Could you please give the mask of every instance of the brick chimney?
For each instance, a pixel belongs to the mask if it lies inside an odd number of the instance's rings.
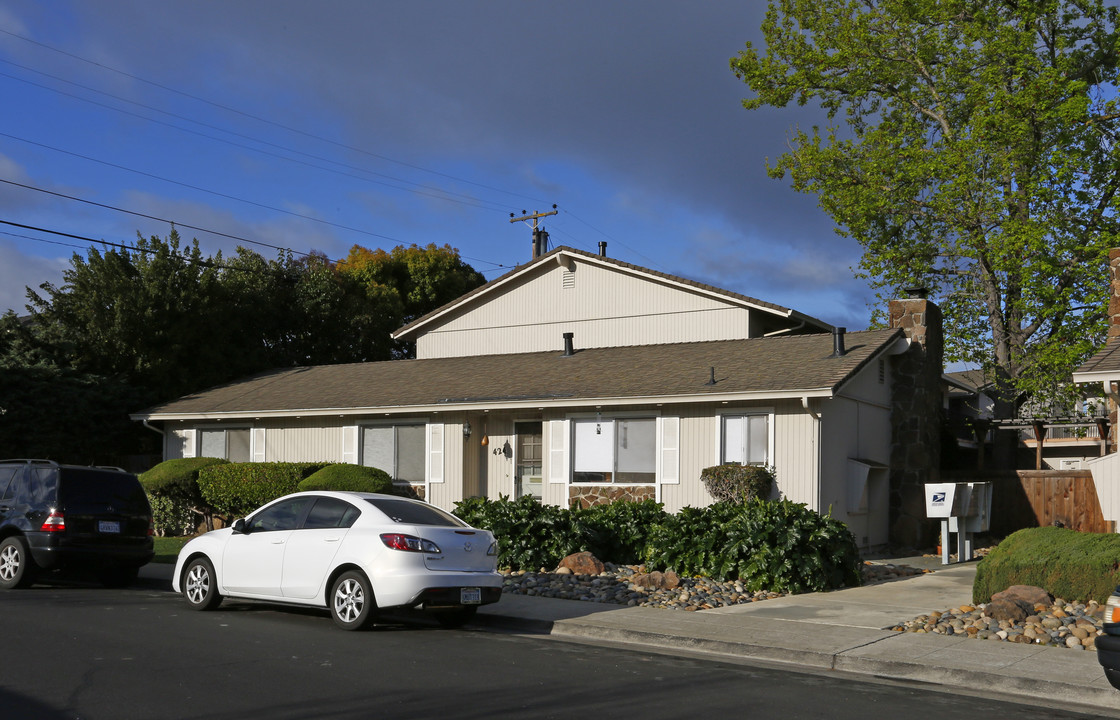
[[[1109,251],[1109,271],[1111,291],[1108,310],[1109,318],[1108,338],[1120,337],[1120,248],[1114,248]]]
[[[907,351],[892,358],[892,389],[891,414],[892,436],[890,470],[890,537],[892,544],[921,548],[936,544],[936,523],[927,519],[925,513],[924,485],[940,479],[941,377],[943,369],[943,338],[942,315],[939,307],[927,299],[924,288],[907,289],[909,298],[889,301],[890,327],[901,328],[911,343]]]

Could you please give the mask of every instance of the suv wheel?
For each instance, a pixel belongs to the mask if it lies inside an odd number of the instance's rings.
[[[32,583],[35,567],[24,538],[17,536],[5,538],[0,544],[0,588],[11,589],[27,587]]]

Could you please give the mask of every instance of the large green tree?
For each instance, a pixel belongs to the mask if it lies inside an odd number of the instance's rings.
[[[1000,388],[1001,413],[1014,413],[1023,397],[1054,398],[1073,370],[1104,336],[1107,289],[1107,250],[1118,243],[1117,190],[1120,179],[1117,10],[1097,0],[771,0],[763,27],[765,48],[752,46],[730,61],[732,69],[754,93],[742,102],[748,110],[797,104],[821,107],[824,126],[792,131],[788,152],[768,166],[771,176],[791,178],[794,189],[815,194],[842,234],[862,245],[861,271],[883,298],[911,285],[929,287],[945,312],[947,359],[979,363]]]
[[[401,248],[388,252],[355,247],[346,262],[335,264],[319,253],[296,259],[287,251],[270,260],[242,247],[229,258],[202,255],[197,241],[185,245],[174,229],[168,237],[138,238],[134,248],[108,247],[74,255],[60,286],[44,284],[38,292],[28,290],[30,316],[21,319],[10,313],[0,319],[0,456],[35,456],[105,462],[121,455],[153,452],[155,435],[128,421],[127,412],[274,367],[383,360],[407,354],[409,349],[395,345],[389,335],[407,319],[429,311],[483,282],[482,276],[460,260],[455,250],[433,246]]]

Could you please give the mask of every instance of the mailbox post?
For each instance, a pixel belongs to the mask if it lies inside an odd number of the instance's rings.
[[[927,517],[941,519],[941,550],[942,564],[950,564],[949,536],[952,531],[957,534],[957,551],[958,563],[973,559],[972,533],[987,531],[990,525],[991,495],[991,483],[933,483],[925,485],[925,493]]]

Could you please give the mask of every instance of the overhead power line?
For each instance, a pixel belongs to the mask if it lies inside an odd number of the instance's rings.
[[[305,137],[380,160],[495,192],[539,203],[544,203],[540,199],[466,179],[399,160],[289,126],[282,123],[189,93],[133,74],[78,55],[10,31],[0,28],[0,32],[31,44],[153,87],[262,123]]]
[[[396,177],[298,150],[160,109],[52,75],[0,58],[0,62],[125,103],[270,147],[357,172],[375,176],[413,187],[405,187],[291,157],[187,128],[99,102],[6,73],[0,72],[0,76],[98,107],[209,140],[274,158],[419,195],[475,207],[502,210],[503,206],[472,196]]]

